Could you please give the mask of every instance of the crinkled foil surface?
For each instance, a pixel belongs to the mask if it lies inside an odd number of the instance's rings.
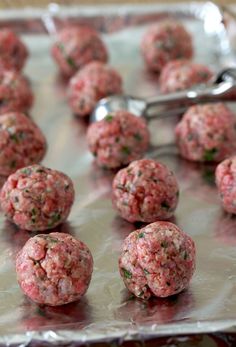
[[[116,339],[120,341],[137,338],[143,339],[168,334],[181,334],[236,330],[236,219],[225,214],[221,209],[214,182],[214,167],[189,163],[179,157],[174,144],[173,130],[178,118],[172,118],[151,121],[149,125],[152,135],[152,148],[148,155],[167,164],[176,173],[180,186],[180,201],[173,221],[194,239],[197,249],[197,269],[189,289],[178,295],[167,299],[153,299],[147,302],[132,298],[125,288],[118,272],[117,262],[123,239],[137,227],[121,219],[112,208],[110,196],[113,174],[95,167],[85,140],[87,123],[72,116],[66,102],[66,83],[58,76],[56,67],[50,56],[50,48],[53,38],[46,33],[41,14],[49,29],[56,23],[56,28],[69,22],[78,21],[87,22],[101,29],[110,53],[110,63],[118,69],[123,76],[126,93],[140,96],[150,96],[158,93],[158,79],[146,72],[139,50],[140,39],[149,22],[173,15],[182,21],[193,35],[195,50],[195,60],[211,65],[215,71],[234,63],[234,55],[230,48],[227,35],[217,8],[212,3],[200,4],[196,3],[183,5],[127,6],[116,6],[96,8],[78,7],[61,9],[54,5],[49,8],[56,18],[53,22],[45,11],[1,12],[0,25],[8,24],[21,32],[31,54],[25,70],[26,75],[30,78],[35,95],[35,104],[31,114],[45,133],[49,144],[47,155],[43,164],[66,173],[73,179],[76,191],[76,199],[68,222],[60,226],[57,230],[68,232],[84,241],[91,249],[94,259],[94,271],[91,284],[87,293],[81,301],[61,307],[39,307],[28,300],[21,292],[16,281],[14,266],[15,254],[32,235],[15,227],[0,216],[0,344],[26,346],[31,340],[39,340],[58,345],[65,342],[72,341],[77,344],[103,340],[110,341]]]

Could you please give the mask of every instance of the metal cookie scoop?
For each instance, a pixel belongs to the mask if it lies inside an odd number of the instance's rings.
[[[214,84],[207,86],[201,86],[192,89],[148,98],[139,98],[127,95],[114,95],[101,99],[97,104],[91,116],[91,122],[96,122],[106,117],[106,115],[114,111],[121,110],[126,110],[138,116],[143,116],[148,119],[153,118],[160,118],[178,114],[185,111],[187,107],[193,104],[201,102],[210,102],[223,100],[224,97],[230,94],[234,89],[236,92],[236,69],[230,68],[224,70],[218,74]]]

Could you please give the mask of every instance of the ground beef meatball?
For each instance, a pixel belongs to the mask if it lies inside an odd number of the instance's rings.
[[[119,110],[108,115],[102,120],[92,124],[88,127],[87,139],[90,150],[96,158],[97,165],[107,168],[118,168],[128,164],[132,161],[140,158],[144,154],[148,147],[150,138],[148,129],[145,121],[142,119],[124,110]]]
[[[217,166],[215,175],[216,177],[216,182],[220,196],[222,205],[225,211],[230,212],[228,213],[236,214],[236,156],[227,159],[222,162]]]
[[[69,103],[73,113],[79,116],[86,116],[90,114],[93,110],[97,102],[101,99],[107,96],[114,94],[120,94],[122,91],[122,80],[118,72],[114,69],[101,62],[91,62],[79,71],[70,81],[68,95]]]
[[[131,292],[136,296],[140,298],[147,299],[151,296],[164,297],[170,296],[179,293],[188,286],[195,269],[195,246],[192,239],[175,225],[171,223],[161,221],[150,224],[143,228],[132,232],[125,240],[123,244],[122,253],[119,259],[119,265],[120,273],[127,288]]]
[[[112,188],[113,195],[112,196],[114,206],[122,217],[129,222],[135,222],[139,221],[149,223],[158,220],[165,220],[170,218],[173,214],[176,208],[178,202],[179,190],[177,181],[173,173],[163,164],[151,159],[142,159],[133,162],[127,167],[119,171],[114,178]]]
[[[173,20],[165,20],[150,26],[144,35],[141,44],[141,51],[147,66],[151,70],[156,72],[160,72],[165,65],[171,60],[184,58],[188,59],[192,58],[193,52],[192,39],[190,35],[183,26],[179,23]]]
[[[14,71],[6,70],[0,70],[0,114],[17,111],[20,112],[27,112],[31,108],[33,101],[33,94],[30,87],[29,83],[26,78],[19,73]]]
[[[177,142],[181,156],[191,161],[206,162],[218,162],[222,160],[236,152],[236,120],[234,115],[228,107],[222,103],[214,103],[210,104],[198,105],[190,107],[184,115],[181,121],[177,125],[175,130]]]
[[[66,220],[68,216],[74,200],[74,191],[73,184],[70,178],[61,172],[38,165],[33,165],[18,170],[13,174],[9,176],[2,189],[0,195],[0,203],[2,210],[10,221],[14,222],[19,227],[31,231],[40,231],[53,228]]]
[[[52,48],[52,55],[59,67],[62,74],[68,77],[72,76],[79,69],[88,63],[92,61],[96,61],[107,62],[108,58],[107,50],[104,44],[99,35],[96,31],[91,28],[83,26],[78,26],[76,27],[68,27],[60,31],[57,36],[56,41]]]
[[[37,303],[55,306],[66,304],[78,300],[84,295],[88,288],[93,270],[93,259],[89,249],[83,242],[74,238],[70,235],[63,233],[52,233],[48,234],[40,234],[33,237],[28,240],[22,249],[18,254],[16,260],[16,269],[18,282],[22,290],[29,298]]]
[[[28,51],[25,45],[16,34],[12,31],[6,28],[0,30],[0,63],[1,67],[4,67],[8,69],[11,69],[20,71],[23,67],[28,56]]]
[[[47,145],[46,144],[46,139],[36,124],[22,113],[12,112],[1,115],[0,120],[0,175],[6,176],[25,166],[38,163],[42,160],[45,154]]]
[[[199,84],[207,83],[213,76],[213,73],[207,66],[200,64],[187,60],[174,60],[165,65],[162,71],[160,78],[160,85],[162,93],[169,93],[183,90],[188,89]]]

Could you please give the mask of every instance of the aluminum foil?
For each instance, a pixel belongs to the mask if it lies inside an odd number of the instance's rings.
[[[16,253],[32,234],[17,228],[0,215],[0,344],[24,346],[35,340],[59,345],[68,342],[79,344],[103,340],[110,341],[115,340],[146,339],[163,335],[172,335],[220,331],[236,331],[236,219],[227,215],[222,211],[214,182],[214,167],[190,163],[181,159],[174,144],[173,130],[178,118],[155,120],[149,124],[152,135],[152,149],[147,155],[165,163],[176,173],[180,187],[180,202],[172,221],[194,238],[197,249],[197,269],[189,288],[179,295],[165,299],[152,299],[146,302],[133,298],[125,288],[118,272],[117,261],[124,238],[138,227],[121,219],[111,207],[111,184],[114,173],[99,169],[94,163],[85,140],[87,123],[72,116],[66,101],[66,83],[58,76],[56,67],[49,54],[53,38],[47,34],[40,18],[51,32],[60,26],[72,21],[88,22],[103,30],[103,36],[110,52],[110,63],[118,69],[123,76],[126,93],[140,96],[151,96],[158,92],[158,78],[147,72],[139,52],[140,39],[149,22],[168,16],[174,16],[181,20],[193,35],[195,50],[195,60],[210,65],[216,72],[225,66],[236,65],[218,7],[210,3],[186,5],[115,6],[96,8],[78,7],[61,9],[52,4],[49,11],[1,12],[1,26],[8,25],[21,31],[31,53],[25,72],[30,79],[36,96],[32,116],[46,134],[49,146],[43,165],[63,171],[73,179],[76,191],[76,199],[68,221],[56,229],[76,236],[88,245],[94,257],[94,271],[91,284],[87,293],[79,302],[60,307],[39,307],[27,299],[20,290],[16,281],[14,262]]]

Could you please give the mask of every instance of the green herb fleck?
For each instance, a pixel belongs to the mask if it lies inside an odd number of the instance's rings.
[[[77,67],[74,61],[71,57],[67,57],[66,59],[68,64],[73,68],[76,68]]]
[[[129,147],[125,146],[124,145],[121,149],[122,153],[125,155],[130,155],[131,153],[131,151]]]
[[[72,58],[70,56],[66,56],[65,48],[63,44],[59,43],[57,45],[59,49],[63,54],[67,62],[71,67],[76,68],[76,65]]]
[[[180,192],[178,190],[176,193],[176,197],[178,198],[180,194]]]
[[[138,178],[139,177],[142,175],[142,171],[139,170],[137,174]]]
[[[168,246],[168,242],[164,240],[164,241],[161,242],[161,247],[163,248],[167,248]]]
[[[150,274],[149,273],[146,269],[143,270],[145,274],[146,275]]]
[[[22,130],[21,132],[13,133],[15,134],[10,134],[10,139],[14,141],[14,142],[18,144],[20,141],[21,140],[23,140],[25,136],[25,134]]]
[[[61,214],[58,212],[56,212],[52,214],[51,217],[50,221],[48,223],[48,227],[51,227],[55,224],[60,221],[61,217]]]
[[[124,190],[124,186],[121,184],[117,184],[116,188],[122,190]]]
[[[161,204],[161,207],[164,209],[168,209],[166,210],[170,209],[170,208],[169,204],[165,201],[164,200]]]
[[[58,240],[57,239],[52,237],[53,236],[48,235],[40,234],[36,236],[39,238],[43,238],[41,239],[48,241],[52,243],[58,243]]]
[[[107,117],[104,118],[105,121],[110,122],[113,120],[113,116],[109,114],[105,116]]]
[[[194,137],[193,134],[192,135],[191,133],[187,135],[187,139],[188,141],[192,141]]]
[[[62,53],[66,52],[65,51],[64,45],[62,43],[58,43],[57,46]]]
[[[34,207],[31,211],[31,215],[34,216],[37,214],[37,211]]]
[[[127,270],[124,268],[122,268],[123,273],[125,278],[127,279],[131,279],[132,277],[132,273]]]
[[[139,233],[138,236],[138,238],[144,238],[144,233]]]
[[[19,143],[19,139],[17,135],[18,134],[11,134],[10,137],[10,139],[14,141],[14,142],[18,144]]]
[[[48,239],[50,242],[55,244],[58,243],[58,240],[53,238],[49,236]]]
[[[37,209],[35,208],[34,207],[31,211],[31,222],[34,223],[36,222]]]
[[[213,149],[205,150],[204,155],[203,157],[204,161],[213,161],[218,151],[217,148],[211,148]]]
[[[139,133],[135,133],[133,136],[135,139],[136,140],[140,142],[141,140],[142,142],[142,137]]]
[[[185,261],[188,257],[188,255],[187,251],[184,251],[183,258]]]
[[[22,173],[26,175],[30,175],[31,173],[31,169],[27,168],[25,168],[21,170]]]

